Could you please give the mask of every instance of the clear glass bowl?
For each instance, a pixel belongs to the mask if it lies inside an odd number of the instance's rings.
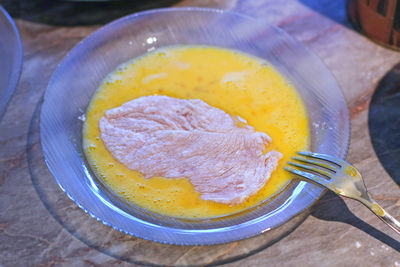
[[[311,133],[311,150],[339,157],[345,157],[349,142],[349,119],[346,104],[337,82],[318,57],[313,54],[300,43],[278,28],[260,21],[236,13],[212,9],[190,8],[172,8],[147,11],[128,16],[106,25],[78,44],[62,61],[52,76],[45,94],[40,117],[40,133],[44,157],[49,168],[60,186],[76,204],[95,218],[112,227],[126,233],[142,238],[164,243],[184,245],[207,245],[229,242],[250,237],[278,227],[309,207],[320,197],[323,191],[320,187],[305,182],[293,181],[276,197],[238,214],[215,219],[199,220],[178,219],[147,212],[126,203],[109,191],[93,173],[86,161],[82,149],[82,122],[79,118],[84,113],[93,94],[105,76],[122,63],[159,47],[179,44],[184,45],[194,44],[211,45],[240,50],[267,60],[294,84],[303,99],[308,111]],[[146,42],[150,37],[153,42]]]
[[[8,103],[13,94],[21,73],[23,56],[22,45],[19,33],[15,24],[12,19],[3,7],[0,4],[0,121],[4,114]]]

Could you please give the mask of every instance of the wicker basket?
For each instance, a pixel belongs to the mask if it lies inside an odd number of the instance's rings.
[[[376,41],[384,45],[394,49],[400,50],[400,4],[398,0],[350,0],[348,7],[349,15],[350,19],[354,25],[358,29],[367,36]]]

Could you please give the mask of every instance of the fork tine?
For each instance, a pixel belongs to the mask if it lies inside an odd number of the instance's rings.
[[[304,178],[307,180],[314,182],[323,186],[327,187],[330,185],[330,181],[329,181],[318,176],[314,174],[307,172],[302,171],[297,169],[292,168],[292,167],[287,166],[283,168],[289,172]]]
[[[324,168],[333,172],[336,172],[334,167],[328,164],[321,162],[312,160],[305,157],[301,157],[293,156],[292,159],[306,163],[319,166]]]
[[[345,162],[339,159],[328,155],[317,153],[315,153],[307,151],[302,151],[298,152],[298,154],[303,156],[310,157],[318,159],[322,159],[333,163],[341,167],[345,164]]]
[[[308,165],[291,162],[288,162],[288,164],[304,169],[312,171],[325,176],[328,178],[331,178],[332,173],[328,173],[328,172],[323,170],[319,168],[313,167]]]

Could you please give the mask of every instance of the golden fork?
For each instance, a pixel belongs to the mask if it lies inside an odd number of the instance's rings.
[[[333,157],[328,155],[310,152],[306,151],[298,152],[299,155],[292,158],[298,162],[288,162],[288,164],[294,167],[287,166],[283,169],[298,176],[305,180],[319,185],[329,189],[339,195],[354,199],[362,203],[372,211],[376,215],[387,224],[396,232],[400,235],[400,222],[398,221],[383,209],[376,201],[372,199],[367,190],[361,175],[357,169],[347,162],[341,159]]]

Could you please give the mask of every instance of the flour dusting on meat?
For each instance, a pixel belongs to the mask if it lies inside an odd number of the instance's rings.
[[[277,166],[279,159],[283,156],[278,151],[272,151],[264,155],[261,153],[271,140],[267,133],[255,132],[254,128],[244,123],[237,124],[238,118],[233,119],[230,115],[219,109],[212,107],[201,100],[186,100],[163,96],[147,96],[135,99],[120,106],[107,111],[100,121],[101,137],[105,145],[115,158],[130,169],[139,171],[147,178],[158,176],[169,178],[188,178],[204,200],[210,200],[222,203],[236,204],[241,202],[261,189]]]

